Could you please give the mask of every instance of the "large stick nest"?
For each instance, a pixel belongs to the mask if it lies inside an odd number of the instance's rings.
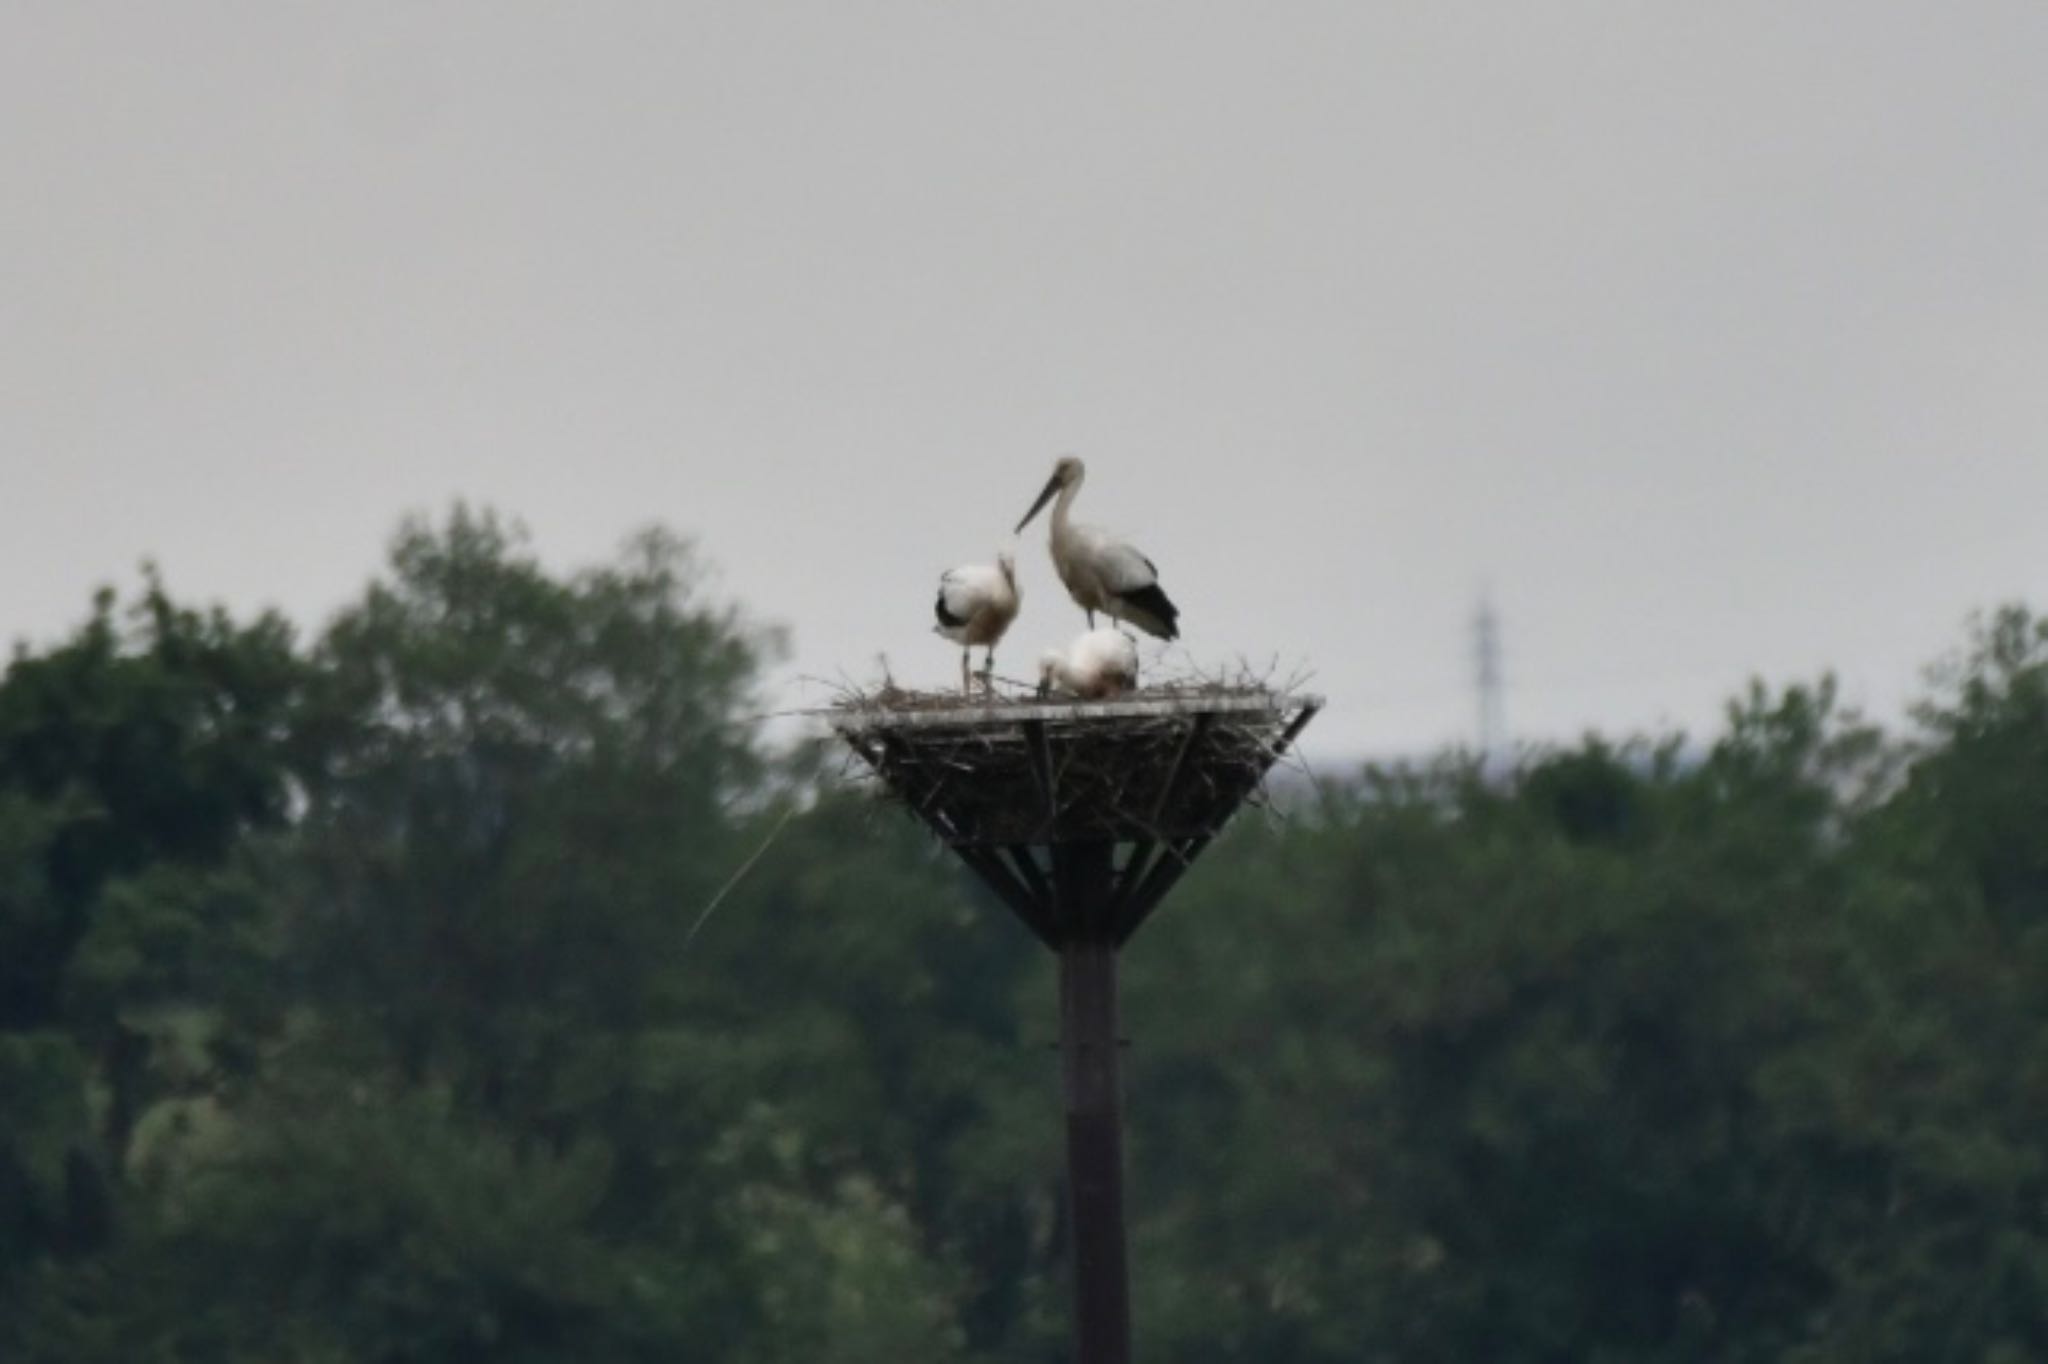
[[[1150,688],[1102,702],[1019,694],[911,692],[891,686],[847,695],[825,713],[830,723],[893,795],[955,847],[1009,847],[1090,841],[1178,844],[1212,837],[1241,805],[1257,797],[1265,774],[1321,704],[1320,698],[1252,683],[1196,683]]]

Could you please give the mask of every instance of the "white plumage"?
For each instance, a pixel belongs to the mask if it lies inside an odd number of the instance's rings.
[[[1049,650],[1041,658],[1039,694],[1045,695],[1055,687],[1086,699],[1106,699],[1136,688],[1138,681],[1138,657],[1135,643],[1121,631],[1106,628],[1091,631],[1076,637],[1062,650]]]
[[[1176,639],[1178,610],[1159,585],[1156,566],[1135,547],[1095,528],[1071,523],[1069,511],[1086,474],[1082,460],[1068,455],[1058,460],[1050,480],[1017,528],[1019,532],[1057,495],[1051,522],[1050,549],[1056,570],[1073,600],[1085,611],[1091,630],[1098,611],[1164,640]]]
[[[935,632],[962,647],[962,692],[970,690],[970,648],[979,646],[987,648],[985,667],[980,675],[986,688],[993,670],[993,648],[1000,641],[1019,611],[1021,595],[1016,583],[1013,557],[1000,552],[995,565],[968,565],[949,570],[941,575],[935,608]]]

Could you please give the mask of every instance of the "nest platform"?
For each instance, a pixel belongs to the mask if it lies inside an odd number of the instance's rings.
[[[1323,704],[1318,697],[1254,686],[1140,690],[1109,701],[885,691],[847,701],[827,712],[829,723],[888,790],[972,868],[1049,947],[1082,932],[1124,942],[1238,809],[1259,797],[1265,775]]]

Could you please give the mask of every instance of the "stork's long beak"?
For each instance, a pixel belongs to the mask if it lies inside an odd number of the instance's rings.
[[[1030,509],[1018,524],[1014,533],[1021,533],[1022,529],[1038,514],[1060,489],[1062,480],[1056,472],[1049,480]]]

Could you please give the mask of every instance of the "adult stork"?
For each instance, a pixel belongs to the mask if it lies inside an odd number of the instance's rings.
[[[1138,654],[1133,640],[1121,631],[1104,628],[1079,635],[1062,650],[1049,650],[1041,657],[1039,695],[1044,696],[1056,687],[1086,699],[1106,699],[1136,688],[1138,680]]]
[[[1010,553],[998,553],[996,565],[971,565],[950,569],[941,576],[935,607],[936,619],[935,632],[962,647],[962,693],[970,691],[970,648],[982,646],[988,651],[981,676],[985,688],[991,688],[994,648],[1019,612],[1021,596],[1016,583],[1014,561]]]
[[[1050,548],[1056,570],[1073,600],[1086,612],[1091,631],[1098,611],[1161,639],[1176,640],[1178,610],[1159,586],[1156,566],[1136,548],[1096,528],[1074,524],[1070,519],[1070,508],[1086,475],[1081,459],[1069,455],[1058,459],[1050,480],[1016,529],[1020,532],[1057,495],[1051,519]]]

